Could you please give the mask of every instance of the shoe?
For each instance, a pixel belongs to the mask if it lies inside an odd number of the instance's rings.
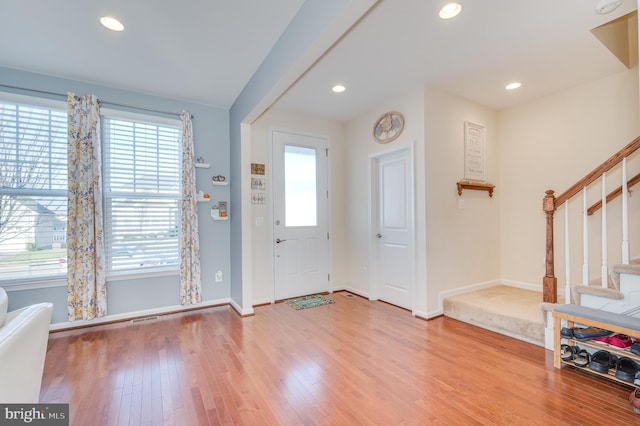
[[[562,327],[560,333],[562,338],[570,339],[574,337],[572,328]]]
[[[585,368],[590,362],[590,355],[587,350],[583,349],[579,350],[578,354],[574,356],[574,365],[581,368]]]
[[[636,386],[640,386],[640,371],[638,371],[635,375],[634,379],[634,383]]]
[[[579,349],[579,347],[574,345],[573,346],[565,344],[561,344],[561,354],[560,356],[563,361],[570,361],[575,358],[578,353]]]
[[[589,368],[600,373],[607,374],[609,370],[610,366],[613,361],[612,355],[607,351],[602,350],[596,352],[591,356],[591,360],[589,364]]]
[[[611,337],[609,336],[606,336],[602,337],[597,337],[592,339],[594,342],[601,343],[605,345],[609,345],[609,342]]]
[[[618,360],[616,368],[615,377],[623,381],[630,383],[634,383],[635,376],[638,371],[638,367],[636,363],[630,358],[626,357],[622,357]]]
[[[630,348],[631,353],[635,354],[640,356],[640,342],[636,342],[632,344]]]
[[[595,327],[589,327],[585,328],[573,328],[573,335],[576,339],[581,340],[588,340],[599,337],[603,337],[612,335],[613,333],[607,330]]]
[[[633,342],[629,336],[622,334],[616,334],[614,335],[609,337],[608,340],[608,344],[611,346],[619,348],[627,348],[631,346],[632,346]]]
[[[631,392],[629,399],[635,412],[640,415],[640,388],[637,388]]]

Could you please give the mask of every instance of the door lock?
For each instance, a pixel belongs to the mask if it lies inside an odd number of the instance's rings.
[[[379,234],[376,234],[376,236],[378,239],[382,238],[382,234],[381,233],[377,233]]]
[[[278,244],[279,244],[286,241],[287,240],[283,240],[278,238],[274,241]]]

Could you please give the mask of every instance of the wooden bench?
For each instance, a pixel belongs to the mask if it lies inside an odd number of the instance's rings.
[[[640,339],[640,318],[594,309],[577,305],[570,304],[557,306],[553,312],[554,322],[554,368],[560,368],[565,363],[561,358],[561,342],[563,338],[560,333],[562,325],[561,321],[566,319],[568,328],[572,328],[576,324],[581,324],[601,328],[616,333],[623,334]],[[631,353],[629,349],[623,349],[613,348],[589,341],[578,341],[570,339],[569,344],[577,343],[578,345],[589,347],[595,350],[606,350],[621,356],[626,356],[631,358],[640,364],[640,356]],[[589,370],[590,373],[595,373],[628,385],[632,384],[620,381],[615,376],[599,373]]]

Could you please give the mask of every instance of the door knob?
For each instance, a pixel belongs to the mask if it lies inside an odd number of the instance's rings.
[[[376,236],[378,239],[382,238],[382,234],[381,233],[377,233],[379,234],[376,234]]]
[[[279,243],[283,242],[287,240],[283,240],[278,238],[274,241],[278,244],[281,244]]]

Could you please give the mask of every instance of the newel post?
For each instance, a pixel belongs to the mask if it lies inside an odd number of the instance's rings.
[[[554,244],[553,225],[555,206],[555,198],[553,190],[547,190],[543,202],[543,207],[546,217],[546,251],[545,260],[546,270],[545,275],[543,278],[543,302],[557,303],[557,279],[554,274]]]

